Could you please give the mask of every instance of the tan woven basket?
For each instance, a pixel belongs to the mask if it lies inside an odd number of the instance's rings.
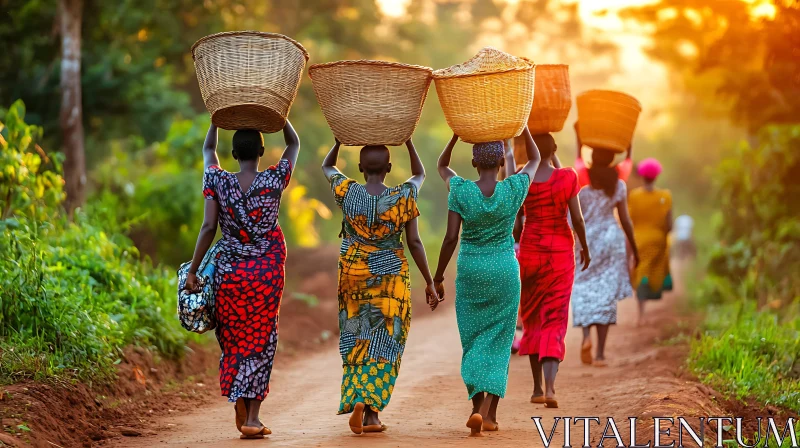
[[[580,94],[577,98],[579,133],[582,143],[594,149],[606,149],[619,153],[626,152],[632,140],[637,121],[641,110],[641,106],[638,100],[631,96],[621,92],[605,90],[591,90]]]
[[[418,123],[431,80],[432,68],[384,61],[356,60],[311,65],[309,72],[315,93],[324,115],[335,136],[342,144],[351,146],[380,145],[396,146],[402,144],[410,138]]]
[[[245,129],[254,129],[267,133],[277,132],[283,128],[291,106],[296,96],[302,74],[309,56],[305,49],[298,42],[279,34],[249,31],[219,33],[207,36],[197,41],[192,48],[192,55],[203,100],[212,117],[212,122],[220,128],[232,130]]]
[[[534,93],[535,70],[533,62],[525,58],[516,57],[487,46],[481,50],[467,62],[444,69],[434,71],[433,76],[438,96],[448,125],[464,142],[475,143],[509,139],[521,133],[530,114]]]
[[[534,135],[561,131],[568,116],[571,106],[571,96],[568,65],[559,64],[547,65],[537,65],[535,69],[535,94],[528,123],[529,131]]]

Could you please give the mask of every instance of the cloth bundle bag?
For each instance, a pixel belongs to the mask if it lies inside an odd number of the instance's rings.
[[[191,264],[191,262],[182,263],[177,272],[178,280],[178,316],[183,328],[189,331],[201,334],[216,328],[215,311],[215,303],[214,274],[216,270],[216,256],[219,251],[219,241],[207,251],[197,271],[198,280],[201,286],[201,291],[196,293],[189,292],[184,289]]]

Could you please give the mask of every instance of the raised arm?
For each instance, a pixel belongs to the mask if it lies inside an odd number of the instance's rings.
[[[406,145],[409,152],[410,164],[412,175],[407,182],[415,185],[417,191],[419,191],[423,183],[426,176],[425,170],[418,153],[411,139],[406,141]]]
[[[576,152],[577,150],[576,158],[578,159],[582,159],[582,157],[581,150],[583,145],[580,137],[579,130],[579,123],[576,121],[574,125],[575,134],[576,138]]]
[[[528,162],[523,167],[520,171],[520,173],[527,173],[531,181],[532,181],[541,161],[541,155],[533,139],[527,126],[526,126],[522,134],[525,139],[526,145],[526,153],[528,158]]]
[[[418,226],[418,219],[415,218],[406,224],[406,243],[418,268],[426,283],[426,301],[433,311],[443,299],[439,298],[435,290],[432,278],[427,260],[424,246],[419,235]]]
[[[454,211],[450,210],[448,214],[447,230],[442,245],[437,270],[433,279],[436,291],[440,300],[444,300],[445,294],[443,285],[444,277],[444,273],[450,261],[458,243],[462,218],[460,214]]]
[[[511,146],[508,140],[504,141],[505,157],[505,170],[506,178],[516,173],[516,162],[513,148]]]
[[[449,167],[453,149],[458,140],[458,136],[455,133],[443,151],[438,160],[437,167],[440,176],[448,187],[449,188],[450,179],[457,175],[455,171]]]
[[[202,153],[203,151],[204,170],[213,165],[219,165],[218,157],[216,152],[218,139],[218,131],[217,126],[212,123],[209,127],[204,143]]]
[[[579,197],[576,195],[569,200],[568,205],[573,230],[577,236],[581,246],[581,250],[580,254],[582,266],[582,271],[588,268],[591,260],[589,248],[586,238],[585,223],[580,204]]]
[[[287,120],[283,129],[283,133],[286,146],[281,158],[289,161],[294,171],[296,164],[300,148],[300,140],[289,120]]]
[[[562,164],[561,164],[560,160],[554,152],[551,157],[551,160],[555,168],[562,168]]]
[[[323,173],[329,182],[333,176],[337,174],[341,174],[340,170],[335,166],[337,162],[340,148],[341,144],[336,138],[335,143],[323,161],[322,167]]]
[[[630,246],[630,248],[636,264],[638,267],[639,261],[639,255],[637,246],[635,241],[632,222],[630,216],[627,204],[627,197],[623,196],[622,200],[617,203],[617,209],[620,222]]]

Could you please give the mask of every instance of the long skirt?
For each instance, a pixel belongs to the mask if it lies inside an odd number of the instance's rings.
[[[399,371],[402,355],[409,332],[411,315],[410,280],[408,265],[402,249],[382,249],[358,243],[351,243],[340,257],[338,298],[339,304],[340,350],[343,366],[339,414],[351,413],[356,403],[362,402],[376,412],[382,411],[389,403]]]
[[[575,271],[575,259],[572,252],[561,252],[543,253],[522,251],[520,258],[520,266],[522,282],[522,290],[520,308],[520,315],[523,321],[524,331],[519,350],[519,355],[537,355],[539,359],[554,358],[563,361],[565,353],[565,338],[568,326],[569,306]]]
[[[272,242],[263,256],[239,260],[234,254],[221,254],[222,259],[215,274],[215,282],[217,286],[216,305],[216,334],[222,353],[219,367],[221,393],[234,403],[239,397],[264,400],[269,390],[269,382],[278,340],[278,316],[284,285],[284,267],[286,255],[286,247],[281,235],[280,241]]]
[[[470,400],[476,393],[485,392],[504,397],[506,391],[511,347],[514,339],[521,287],[520,283],[519,264],[512,249],[496,253],[470,252],[462,245],[458,258],[456,284],[456,315],[463,352],[462,357],[461,372]]]

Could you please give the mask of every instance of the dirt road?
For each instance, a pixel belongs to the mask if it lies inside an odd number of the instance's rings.
[[[159,421],[154,428],[157,434],[145,437],[118,439],[110,445],[120,447],[227,447],[265,445],[293,447],[357,447],[454,446],[466,443],[484,446],[542,446],[531,416],[542,416],[548,432],[554,416],[615,416],[618,422],[626,422],[627,416],[670,413],[670,399],[697,393],[695,386],[674,376],[675,359],[664,354],[664,347],[654,344],[664,320],[644,328],[635,327],[635,301],[628,298],[620,304],[619,324],[611,329],[607,354],[611,366],[602,368],[581,365],[579,359],[580,330],[569,328],[567,345],[567,358],[561,366],[557,384],[560,409],[553,410],[529,403],[532,381],[527,357],[512,356],[508,392],[498,409],[499,431],[478,439],[466,439],[468,432],[465,423],[471,408],[459,373],[461,352],[453,305],[436,311],[433,316],[414,320],[398,381],[390,405],[380,417],[389,428],[385,433],[356,436],[349,431],[346,416],[337,416],[342,361],[334,344],[320,352],[285,364],[278,356],[271,386],[272,392],[262,408],[263,421],[274,431],[266,440],[239,440],[233,420],[233,407],[223,398],[216,399],[209,407]],[[672,299],[668,297],[651,307],[653,319],[671,315]],[[573,445],[581,445],[582,430],[576,427],[572,432]],[[417,317],[430,312],[418,307],[415,311]],[[598,441],[600,431],[593,431],[593,440]],[[620,431],[626,435],[627,427],[621,424]],[[700,413],[704,405],[695,402]]]

